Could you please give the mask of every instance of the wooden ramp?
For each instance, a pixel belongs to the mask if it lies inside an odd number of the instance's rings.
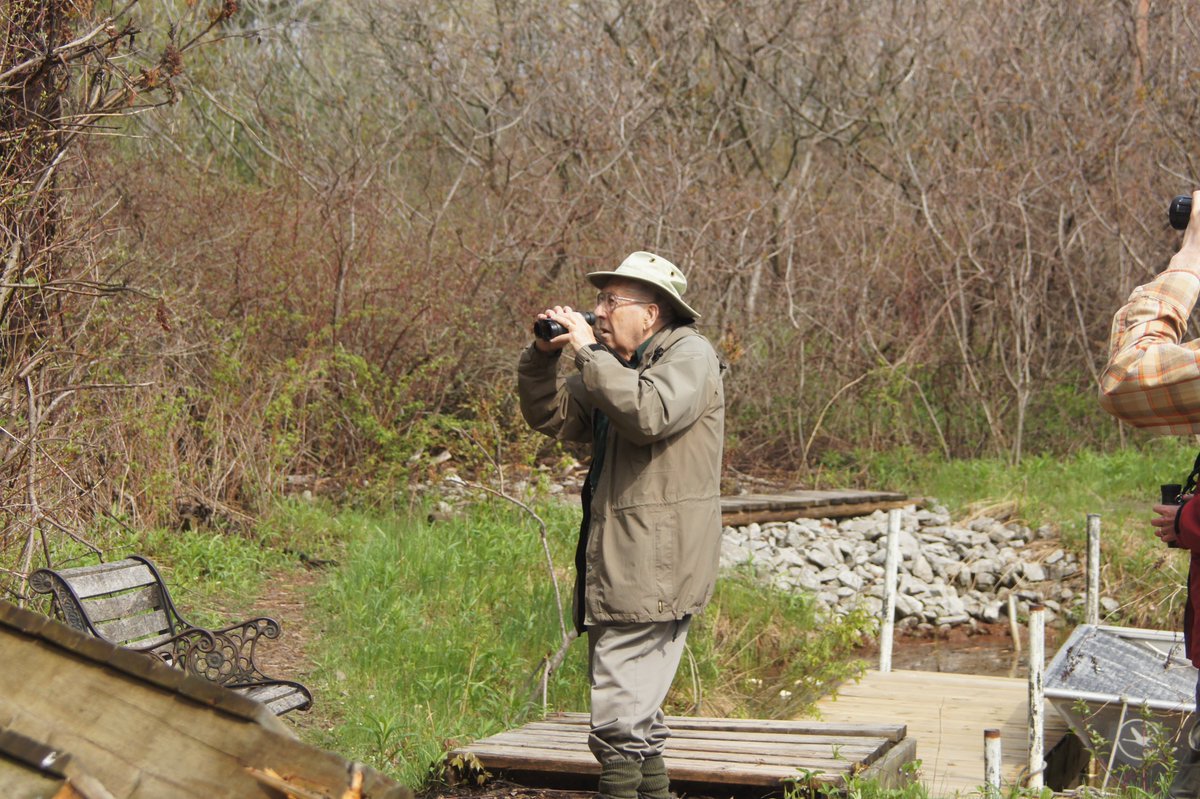
[[[896,725],[678,717],[667,717],[672,734],[665,757],[673,788],[693,794],[781,796],[785,788],[808,773],[819,783],[840,784],[849,773],[859,773],[893,786],[909,779],[900,767],[913,760],[914,742],[906,736],[904,726]],[[446,758],[452,769],[475,760],[492,773],[501,772],[523,784],[538,787],[576,785],[593,787],[600,767],[587,747],[588,715],[581,713],[563,713],[490,737],[451,752]]]
[[[753,522],[786,521],[801,518],[837,518],[870,514],[875,511],[902,507],[913,502],[906,494],[892,492],[851,490],[821,491],[805,490],[774,494],[746,494],[721,498],[722,521],[727,525],[741,525]]]
[[[883,719],[906,725],[910,736],[918,742],[916,757],[921,761],[921,780],[933,798],[976,795],[984,780],[984,729],[1000,729],[1002,738],[1002,783],[1009,786],[1027,775],[1028,751],[1028,681],[1024,679],[939,672],[895,671],[884,673],[869,670],[859,683],[842,685],[836,698],[827,698],[817,703],[822,719],[837,723],[870,723]],[[1049,752],[1068,733],[1067,722],[1047,703],[1045,710],[1045,752]]]

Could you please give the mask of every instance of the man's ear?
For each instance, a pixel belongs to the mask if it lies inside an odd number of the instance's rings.
[[[655,301],[644,306],[648,314],[648,328],[652,329],[656,326],[661,317],[661,310],[659,304]]]

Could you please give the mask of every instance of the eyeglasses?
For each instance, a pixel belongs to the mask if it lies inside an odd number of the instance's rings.
[[[620,296],[606,291],[602,291],[597,294],[596,300],[597,306],[603,306],[610,312],[620,306],[628,304],[653,304],[653,301]]]

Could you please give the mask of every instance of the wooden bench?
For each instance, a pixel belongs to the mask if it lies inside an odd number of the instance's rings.
[[[280,635],[280,624],[271,618],[255,618],[213,631],[197,627],[180,616],[156,567],[145,557],[133,556],[121,561],[60,570],[39,569],[28,577],[34,591],[52,596],[52,612],[60,621],[111,643],[151,655],[173,667],[228,688],[264,704],[276,715],[310,707],[313,699],[308,689],[298,682],[268,678],[258,666],[254,655],[260,638],[274,639]]]

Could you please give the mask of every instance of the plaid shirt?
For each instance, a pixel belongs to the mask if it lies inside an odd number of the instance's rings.
[[[1110,338],[1109,361],[1100,381],[1100,403],[1109,413],[1133,425],[1161,434],[1200,434],[1200,340],[1182,341],[1188,318],[1200,294],[1200,272],[1169,267],[1148,284],[1135,288],[1128,301],[1115,315]]]

